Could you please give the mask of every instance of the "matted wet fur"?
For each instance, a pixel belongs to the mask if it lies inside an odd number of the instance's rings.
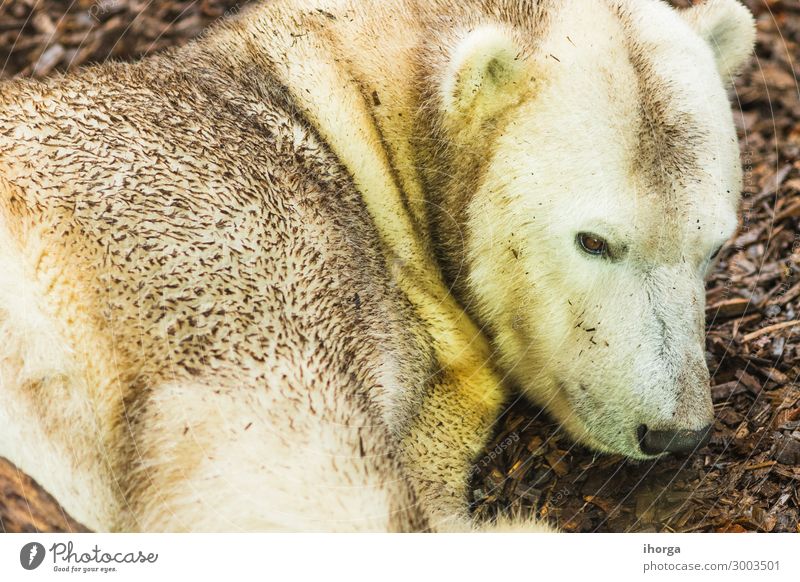
[[[526,518],[480,527],[469,520],[465,491],[471,464],[490,434],[509,388],[517,386],[554,413],[576,438],[593,447],[644,459],[636,429],[693,431],[709,422],[707,371],[702,361],[702,276],[715,249],[734,229],[740,174],[724,86],[752,46],[752,20],[733,0],[715,0],[680,14],[653,0],[611,2],[287,0],[253,6],[189,45],[133,64],[105,64],[44,81],[13,81],[0,89],[0,452],[43,484],[74,517],[97,531],[388,530],[397,531],[491,529],[546,531],[549,527]],[[634,231],[606,235],[593,215],[593,234],[608,237],[609,256],[590,257],[574,244],[588,207],[604,209]],[[574,272],[578,260],[581,284],[557,273]]]

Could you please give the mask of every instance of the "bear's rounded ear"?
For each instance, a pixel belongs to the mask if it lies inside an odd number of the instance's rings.
[[[441,87],[443,104],[446,114],[458,116],[469,115],[472,121],[484,120],[497,114],[517,99],[519,94],[522,66],[519,49],[510,32],[495,26],[483,26],[470,32],[457,44],[450,57],[450,62],[445,72]]]
[[[720,74],[727,83],[732,84],[732,79],[744,64],[751,53],[755,42],[755,22],[749,10],[737,0],[708,0],[680,12],[694,30],[710,45],[714,53]]]

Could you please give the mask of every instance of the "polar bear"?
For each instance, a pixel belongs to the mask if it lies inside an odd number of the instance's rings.
[[[726,88],[752,48],[755,28],[748,12],[734,0],[713,0],[679,12],[656,0],[280,0],[255,5],[183,48],[130,64],[108,63],[45,81],[13,81],[0,88],[0,452],[39,481],[79,520],[97,531],[472,530],[465,493],[470,466],[490,434],[510,388],[518,388],[553,414],[580,443],[642,460],[701,444],[713,417],[703,347],[704,275],[735,226],[742,174]],[[523,520],[494,527],[546,531],[547,525]]]

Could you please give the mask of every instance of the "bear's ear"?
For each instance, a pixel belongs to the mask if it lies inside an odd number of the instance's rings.
[[[714,53],[719,71],[726,83],[732,84],[732,79],[744,64],[752,51],[755,40],[755,25],[753,17],[749,10],[737,0],[707,0],[703,3],[681,11],[681,13],[691,26],[711,47]]]
[[[485,26],[468,33],[457,45],[450,57],[450,62],[445,72],[441,87],[443,104],[446,114],[460,117],[467,115],[474,121],[482,121],[497,114],[517,99],[520,91],[519,83],[521,79],[522,65],[519,53],[519,48],[509,32],[499,27]]]

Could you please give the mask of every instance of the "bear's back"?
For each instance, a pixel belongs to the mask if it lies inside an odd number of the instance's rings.
[[[197,375],[211,369],[268,363],[341,341],[340,336],[370,338],[368,319],[377,318],[391,327],[397,313],[386,313],[388,285],[377,235],[351,181],[275,81],[263,77],[253,83],[232,78],[222,69],[217,70],[186,51],[169,53],[146,66],[112,64],[95,67],[64,79],[6,84],[0,107],[0,174],[15,192],[2,198],[3,212],[23,247],[39,239],[51,258],[36,261],[39,271],[58,268],[68,286],[83,296],[95,325],[105,330],[136,373],[151,376],[163,373]],[[330,357],[344,357],[348,351],[337,348]]]

